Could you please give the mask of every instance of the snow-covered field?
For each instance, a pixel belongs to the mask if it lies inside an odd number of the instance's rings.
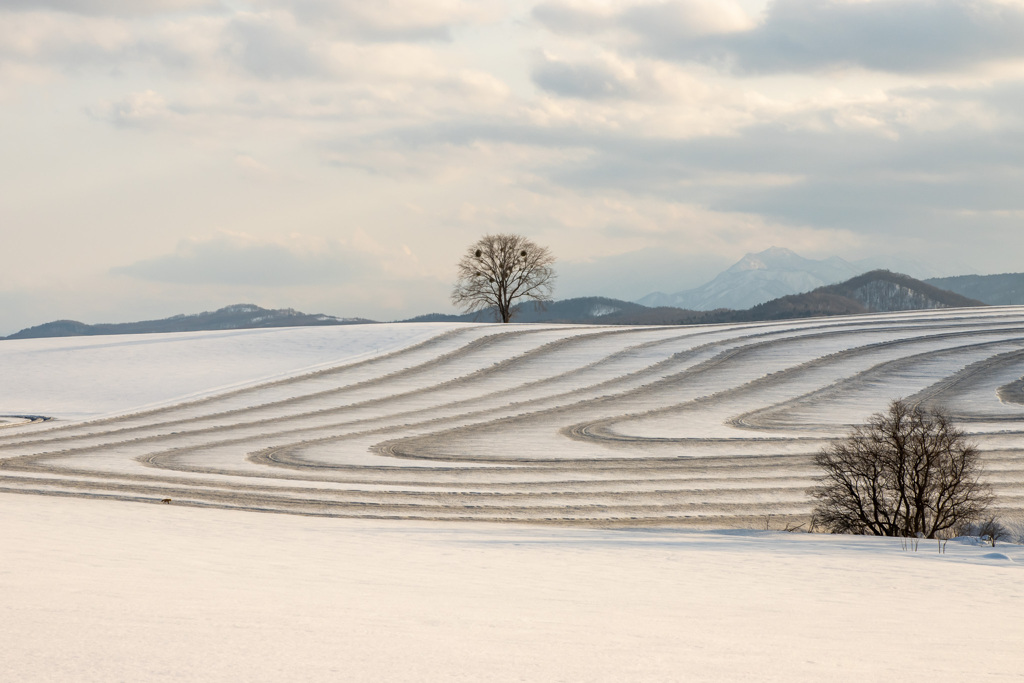
[[[383,325],[9,341],[0,342],[0,659],[13,680],[550,679],[956,680],[1016,678],[1024,673],[1024,553],[1019,546],[985,548],[951,542],[945,555],[926,543],[912,553],[894,541],[798,534],[694,531],[800,525],[810,513],[811,454],[896,396],[946,406],[979,444],[997,495],[997,514],[1010,522],[1024,514],[1024,308],[1001,307],[738,325],[633,328],[537,325]]]
[[[67,420],[92,418],[181,401],[368,358],[416,344],[455,327],[451,325],[415,325],[356,325],[349,327],[312,327],[233,330],[178,333],[13,340],[0,344],[0,365],[4,370],[0,386],[0,413],[40,413]]]
[[[0,488],[21,491],[221,507],[346,517],[511,521],[626,526],[762,527],[768,515],[779,525],[803,521],[809,512],[810,454],[897,396],[944,405],[973,433],[991,470],[1001,514],[1012,517],[1024,510],[1024,462],[1020,444],[1024,415],[1024,309],[1003,307],[740,325],[636,328],[514,325],[383,325],[0,342],[0,415],[12,416],[0,428]]]
[[[463,681],[1019,681],[1024,669],[1024,548],[983,548],[950,542],[942,556],[930,544],[905,552],[897,540],[763,532],[725,533],[659,530],[610,530],[478,524],[337,519],[0,494],[0,679],[7,681]]]

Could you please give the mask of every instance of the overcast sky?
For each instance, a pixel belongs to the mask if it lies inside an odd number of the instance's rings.
[[[240,302],[386,320],[450,308],[448,296],[459,253],[483,233],[515,230],[549,247],[559,259],[559,298],[592,294],[631,298],[698,285],[748,252],[784,245],[807,257],[899,255],[933,275],[1024,271],[1024,0],[679,0],[659,1],[323,0],[0,0],[0,334],[59,318],[114,322],[206,310]]]

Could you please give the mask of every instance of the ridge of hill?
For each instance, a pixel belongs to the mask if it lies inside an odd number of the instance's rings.
[[[535,310],[528,304],[513,318],[513,322],[532,322],[633,325],[706,324],[737,322],[750,322],[799,318],[929,309],[984,306],[984,303],[944,290],[907,276],[885,270],[875,270],[849,279],[844,282],[817,288],[809,292],[787,295],[741,310],[722,308],[710,311],[691,310],[667,306],[653,307],[602,297],[588,297],[551,302],[544,310]],[[475,313],[459,315],[432,314],[418,317],[403,322],[484,322],[494,320],[493,309],[485,309]]]
[[[1024,304],[1024,273],[1004,273],[989,275],[966,275],[950,277],[934,278],[923,280],[928,284],[978,300],[990,305],[1019,305]]]
[[[639,304],[606,297],[581,297],[550,302],[541,307],[535,306],[528,302],[519,304],[513,321],[518,323],[539,322],[590,322],[610,316],[642,316],[651,309]],[[464,314],[444,314],[434,313],[415,317],[399,322],[490,322],[495,320],[493,307],[475,312]]]
[[[981,302],[933,286],[905,275],[885,270],[873,270],[837,284],[824,286],[805,293],[784,296],[753,307],[746,311],[738,311],[722,322],[740,322],[901,311],[984,306]]]
[[[878,269],[840,283],[817,288],[809,292],[787,295],[741,310],[722,308],[710,311],[690,310],[667,306],[651,307],[606,297],[583,297],[550,302],[544,308],[522,303],[513,321],[524,322],[624,325],[666,325],[746,322],[912,310],[984,306],[982,302],[904,275]],[[250,304],[237,304],[213,311],[141,322],[91,325],[71,320],[59,320],[22,330],[5,339],[236,329],[359,324],[376,322],[360,318],[341,318],[320,314],[306,314],[290,309],[266,309]],[[399,322],[488,322],[494,320],[493,309],[466,314],[427,314]]]
[[[290,309],[267,309],[251,304],[235,304],[210,312],[186,315],[182,314],[162,319],[136,322],[92,325],[72,320],[59,320],[24,329],[5,338],[9,339],[153,333],[304,326],[361,324],[375,322],[360,318],[342,318],[321,314],[308,314]]]
[[[815,291],[848,297],[860,303],[870,310],[877,312],[983,306],[983,302],[935,286],[908,276],[886,270],[873,270],[841,283],[820,288]]]

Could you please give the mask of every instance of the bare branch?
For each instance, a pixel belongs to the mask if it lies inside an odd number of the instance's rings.
[[[982,482],[978,450],[941,409],[926,410],[895,399],[886,413],[873,415],[866,426],[855,428],[846,439],[833,443],[815,456],[815,462],[824,472],[819,486],[811,492],[818,502],[814,515],[829,530],[840,533],[862,533],[887,536],[914,536],[919,533],[928,538],[981,517],[993,501],[990,487]]]
[[[457,265],[457,278],[451,297],[453,304],[467,312],[494,308],[496,320],[509,323],[516,311],[516,300],[529,299],[541,304],[551,300],[555,276],[552,266],[555,260],[548,250],[519,235],[503,234],[486,235],[469,247]]]

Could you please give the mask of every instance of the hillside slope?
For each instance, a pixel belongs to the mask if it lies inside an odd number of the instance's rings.
[[[741,310],[722,308],[709,311],[683,309],[669,306],[648,307],[633,303],[601,297],[591,297],[552,302],[542,310],[535,309],[530,303],[523,304],[513,322],[553,322],[585,324],[644,325],[707,324],[747,322],[883,312],[982,306],[982,302],[943,290],[908,276],[877,269],[838,284],[821,287],[809,292],[787,295]],[[476,313],[457,315],[431,314],[412,319],[404,322],[489,322],[495,319],[490,309]]]
[[[585,323],[616,316],[639,320],[651,309],[640,304],[604,297],[582,297],[550,302],[542,308],[534,306],[532,302],[519,303],[513,318],[513,322],[520,323],[543,322],[562,322]],[[486,309],[468,314],[428,314],[409,319],[401,322],[492,322],[496,320],[493,309]]]
[[[970,307],[985,305],[980,301],[969,298],[953,292],[942,289],[905,275],[884,270],[875,270],[853,278],[843,283],[819,288],[816,292],[840,295],[851,299],[859,303],[869,310],[875,312]]]
[[[946,308],[973,307],[986,305],[981,302],[933,286],[905,275],[877,269],[838,284],[821,287],[809,292],[780,297],[743,310],[688,311],[670,308],[648,309],[637,315],[613,315],[602,317],[599,322],[622,324],[698,324],[760,321],[912,310],[930,310]]]
[[[153,333],[303,326],[334,325],[369,323],[374,321],[357,318],[341,318],[320,314],[307,314],[290,309],[266,309],[250,304],[236,304],[210,312],[188,315],[177,315],[169,318],[139,322],[91,325],[71,320],[60,320],[24,329],[5,338],[16,339],[54,337]]]
[[[170,336],[139,341],[131,338],[32,340],[0,345],[0,366],[5,369],[0,415],[54,417],[0,426],[0,461],[7,490],[157,502],[305,515],[614,526],[684,526],[764,528],[768,514],[773,525],[806,523],[812,511],[813,454],[896,396],[946,407],[952,416],[970,419],[971,433],[996,470],[997,515],[1024,515],[1024,452],[1018,432],[1024,425],[1024,397],[1016,380],[1024,371],[1024,306],[922,311],[914,315],[873,314],[758,325],[596,327],[561,325],[388,324]]]
[[[897,311],[981,306],[986,304],[906,276],[877,269],[838,284],[821,287],[809,292],[783,296],[740,310],[724,308],[708,311],[665,306],[650,307],[635,303],[604,297],[582,297],[551,302],[542,308],[527,302],[521,303],[513,322],[627,325],[666,325],[747,322]],[[359,324],[375,322],[359,318],[340,318],[321,314],[311,315],[288,309],[269,310],[250,304],[239,304],[214,311],[143,322],[92,325],[70,320],[56,321],[19,331],[6,339],[260,328]],[[446,322],[494,322],[493,310],[486,310],[465,314],[427,314],[399,322],[433,323]]]
[[[1017,305],[1024,304],[1024,273],[1006,273],[991,275],[967,275],[952,277],[925,279],[926,283],[978,300],[990,305]]]

